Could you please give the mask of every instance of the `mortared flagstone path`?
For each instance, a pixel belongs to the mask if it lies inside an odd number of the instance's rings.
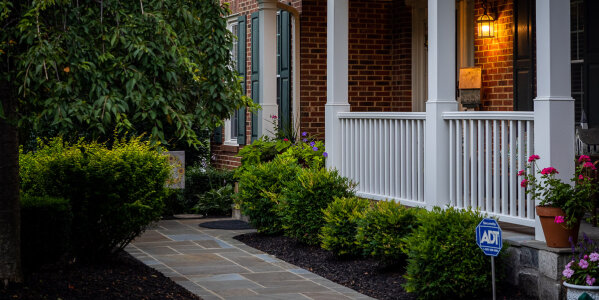
[[[373,299],[348,288],[250,247],[232,238],[233,236],[256,231],[254,230],[231,230],[209,229],[197,226],[203,222],[214,221],[219,219],[178,219],[160,221],[126,247],[126,251],[147,265],[157,270],[177,283],[205,300],[220,299],[242,299],[246,300],[259,299],[304,300]]]

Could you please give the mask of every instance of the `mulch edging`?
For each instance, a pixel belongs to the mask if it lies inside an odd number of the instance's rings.
[[[416,294],[408,293],[400,286],[406,282],[402,275],[405,273],[404,266],[384,266],[374,259],[356,258],[340,259],[331,253],[317,246],[311,246],[298,242],[291,238],[283,236],[269,236],[256,233],[249,233],[233,237],[249,246],[275,256],[280,259],[309,271],[368,296],[378,299],[417,299]],[[498,287],[497,299],[504,299],[519,300],[530,299],[523,296],[517,289],[510,287]],[[491,295],[481,299],[492,299]]]
[[[0,286],[0,300],[27,299],[35,300],[42,299],[84,300],[91,299],[151,299],[202,300],[197,296],[193,294],[160,273],[142,263],[123,251],[115,258],[107,262],[95,264],[85,264],[81,263],[48,265],[28,276],[23,284],[10,284],[7,290]]]

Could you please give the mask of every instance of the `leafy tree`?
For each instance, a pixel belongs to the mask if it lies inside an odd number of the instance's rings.
[[[242,93],[238,78],[232,66],[229,52],[234,38],[226,28],[226,21],[222,16],[228,14],[228,8],[216,0],[144,0],[134,1],[112,0],[0,0],[0,100],[0,250],[0,279],[19,280],[19,224],[17,128],[60,134],[76,134],[94,138],[103,138],[117,132],[149,133],[150,138],[157,141],[184,141],[198,145],[197,128],[212,128],[236,109],[252,104]]]

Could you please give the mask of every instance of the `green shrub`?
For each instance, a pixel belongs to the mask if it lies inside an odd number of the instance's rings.
[[[350,197],[354,196],[353,188],[355,185],[348,179],[339,175],[336,170],[331,171],[325,168],[319,169],[301,169],[295,180],[288,181],[280,196],[279,211],[285,235],[296,238],[300,241],[310,244],[319,244],[320,241],[318,235],[321,228],[324,222],[324,215],[323,210],[338,197]]]
[[[36,152],[21,153],[20,157],[22,190],[26,193],[38,196],[51,196],[69,199],[73,212],[72,243],[75,254],[83,258],[97,258],[111,253],[124,247],[147,227],[150,223],[159,219],[164,205],[163,200],[168,193],[165,183],[171,171],[166,156],[161,153],[161,149],[137,138],[115,141],[111,149],[100,143],[86,143],[82,141],[72,144],[64,143],[60,138],[50,140],[46,145],[42,143]]]
[[[357,229],[356,242],[365,256],[373,256],[387,263],[395,263],[406,257],[402,251],[405,245],[402,240],[416,228],[419,224],[417,216],[419,211],[417,208],[407,208],[400,204],[393,201],[377,201],[371,208],[365,211],[361,219],[357,221]]]
[[[356,245],[357,221],[361,219],[363,211],[369,207],[369,201],[363,198],[351,197],[349,198],[338,198],[333,202],[329,204],[327,208],[323,211],[324,215],[324,225],[321,229],[320,238],[322,242],[322,248],[329,250],[338,255],[361,255],[363,250]]]
[[[491,291],[491,285],[490,258],[484,255],[477,245],[475,239],[475,228],[484,217],[477,211],[448,208],[444,210],[437,207],[430,212],[421,215],[421,224],[405,241],[407,246],[406,251],[408,260],[406,275],[407,282],[404,286],[407,292],[417,292],[419,299],[439,299],[472,298]]]
[[[72,216],[71,208],[68,200],[46,196],[32,196],[25,194],[21,194],[21,251],[23,267],[27,271],[32,271],[37,267],[45,263],[51,263],[56,261],[69,250]]]
[[[234,181],[234,171],[230,170],[221,170],[210,167],[192,166],[186,169],[185,180],[185,188],[183,192],[183,195],[175,199],[172,203],[172,214],[185,213],[196,211],[195,207],[198,203],[198,199],[207,192],[213,190],[217,190],[227,185],[233,185]]]
[[[218,188],[213,189],[202,194],[197,196],[198,200],[196,206],[193,207],[193,213],[213,216],[226,216],[231,215],[231,207],[233,203],[233,199],[232,199],[234,192],[231,184]]]
[[[277,157],[271,162],[255,165],[251,165],[239,176],[239,193],[237,194],[236,203],[240,205],[243,213],[250,218],[250,222],[259,232],[269,234],[277,233],[281,231],[281,225],[277,210],[278,198],[282,188],[289,182],[295,180],[296,174],[301,168],[294,159]]]

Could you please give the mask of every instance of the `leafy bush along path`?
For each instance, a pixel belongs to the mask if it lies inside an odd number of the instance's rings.
[[[0,300],[29,299],[33,300],[44,299],[82,300],[89,299],[152,299],[201,300],[201,299],[158,272],[138,261],[125,253],[121,253],[118,257],[106,263],[91,265],[87,264],[59,265],[49,265],[29,276],[24,284],[14,284],[5,289],[0,284]]]
[[[317,246],[309,246],[298,242],[291,238],[280,236],[269,236],[253,233],[233,237],[236,239],[254,248],[258,249],[297,266],[308,270],[335,282],[355,290],[363,294],[379,299],[416,299],[415,295],[407,294],[400,285],[406,282],[402,277],[403,269],[384,269],[379,267],[379,263],[373,259],[359,259],[341,260],[336,258],[331,252],[324,250]]]
[[[373,259],[339,259],[329,251],[324,250],[317,246],[311,246],[298,242],[294,239],[282,236],[269,236],[256,233],[250,233],[234,237],[234,238],[252,247],[265,252],[287,262],[308,270],[335,282],[355,290],[363,294],[379,299],[416,299],[418,295],[408,293],[400,286],[406,282],[403,276],[405,271],[403,266],[398,266],[385,268]],[[516,289],[499,285],[498,288],[497,299],[512,300],[522,300],[527,299],[519,293]],[[492,299],[491,295],[480,299]]]

